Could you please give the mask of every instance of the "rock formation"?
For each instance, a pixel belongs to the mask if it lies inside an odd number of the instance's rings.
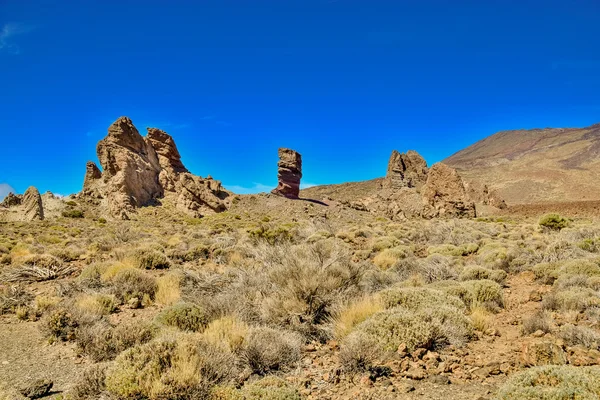
[[[23,196],[21,195],[17,195],[11,192],[5,198],[0,205],[4,207],[12,207],[20,205],[22,201]]]
[[[286,197],[292,199],[298,199],[300,187],[300,182],[302,175],[302,159],[300,154],[293,150],[285,148],[280,148],[278,152],[279,157],[278,168],[278,184],[277,188],[273,189],[271,193]]]
[[[400,153],[394,149],[388,163],[387,173],[383,185],[386,188],[397,189],[405,187],[420,189],[427,179],[428,170],[426,161],[415,151],[411,150],[406,153]]]
[[[463,217],[472,218],[476,216],[475,204],[469,197],[466,192],[463,182],[456,170],[442,163],[436,163],[430,168],[426,182],[421,191],[422,196],[428,210],[424,212],[431,217]]]
[[[490,189],[487,185],[478,183],[478,182],[472,180],[470,181],[463,179],[465,188],[470,199],[478,204],[486,206],[494,207],[500,209],[507,209],[507,204],[497,192],[496,190]]]
[[[223,211],[227,208],[225,200],[228,195],[219,182],[209,178],[205,179],[191,174],[184,166],[173,138],[165,132],[155,128],[148,128],[147,138],[142,137],[129,118],[121,117],[109,127],[107,137],[98,143],[97,152],[103,172],[92,162],[88,161],[82,195],[90,197],[98,197],[105,200],[110,214],[125,219],[137,208],[150,205],[167,195],[173,198],[177,208],[193,217],[200,217],[206,214]]]
[[[23,195],[16,195],[13,193],[9,193],[0,205],[5,209],[1,216],[3,220],[24,221],[44,220],[44,211],[42,198],[38,190],[32,186],[27,189]]]

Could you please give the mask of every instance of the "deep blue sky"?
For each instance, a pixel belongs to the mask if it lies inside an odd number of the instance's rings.
[[[383,175],[391,149],[417,149],[431,164],[496,131],[516,128],[586,126],[600,121],[600,1],[504,0],[443,1],[313,0],[82,1],[0,0],[0,198],[9,185],[21,193],[30,185],[62,194],[80,191],[87,159],[96,160],[95,144],[105,136],[108,125],[121,115],[128,115],[144,135],[146,126],[160,127],[174,136],[187,167],[196,174],[216,177],[232,190],[261,190],[276,183],[277,147],[293,147],[304,155],[304,183],[320,184],[369,179]]]

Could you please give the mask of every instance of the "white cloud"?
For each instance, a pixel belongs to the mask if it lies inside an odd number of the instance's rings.
[[[0,30],[0,51],[4,51],[8,52],[12,54],[19,54],[20,50],[19,46],[12,40],[15,36],[24,34],[30,32],[34,28],[20,23],[6,23]]]
[[[228,185],[224,184],[225,188],[237,194],[254,194],[264,192],[269,192],[277,186],[275,185],[267,185],[259,183],[253,182],[252,186],[248,187],[236,185]]]
[[[4,199],[8,194],[12,192],[14,193],[15,191],[9,184],[5,183],[0,183],[0,201],[4,200]]]

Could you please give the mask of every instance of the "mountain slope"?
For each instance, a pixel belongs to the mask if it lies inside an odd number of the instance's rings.
[[[600,199],[600,123],[584,128],[553,128],[525,130],[502,131],[484,139],[447,158],[443,162],[457,169],[463,177],[484,183],[496,191],[510,204],[521,204],[555,202],[564,202]]]

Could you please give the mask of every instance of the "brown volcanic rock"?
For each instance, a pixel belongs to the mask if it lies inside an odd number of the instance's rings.
[[[427,179],[428,170],[426,161],[415,151],[411,150],[406,153],[400,153],[394,149],[391,155],[388,164],[387,173],[383,185],[386,188],[397,189],[405,187],[420,189]]]
[[[300,182],[302,175],[302,159],[300,154],[293,150],[285,148],[280,148],[278,152],[279,157],[278,168],[278,184],[277,188],[273,189],[271,193],[286,197],[292,199],[298,199],[300,187]]]
[[[161,169],[159,176],[159,181],[164,190],[174,192],[178,174],[189,172],[182,163],[180,154],[172,137],[162,130],[155,128],[148,128],[147,140],[156,151]]]
[[[22,200],[23,196],[21,195],[15,195],[15,194],[11,192],[5,198],[0,205],[9,208],[7,207],[12,207],[21,205]]]
[[[105,198],[110,215],[127,219],[136,208],[153,204],[168,193],[174,200],[178,209],[193,217],[200,217],[208,213],[224,211],[227,207],[225,200],[229,194],[222,188],[221,183],[210,178],[206,179],[190,174],[181,161],[181,157],[172,137],[165,132],[155,128],[148,128],[148,137],[142,137],[129,118],[121,117],[109,127],[107,137],[99,142],[97,148],[98,157],[103,170],[102,174],[94,163],[88,163],[82,196]]]
[[[502,210],[507,208],[507,204],[498,193],[495,189],[490,189],[487,185],[479,183],[475,181],[467,181],[463,179],[464,186],[468,196],[470,199],[478,204],[494,207]]]
[[[40,220],[44,220],[44,213],[41,195],[35,187],[31,186],[26,191],[23,196],[22,200],[21,205],[23,209],[22,215],[23,219],[27,221]]]
[[[421,192],[424,202],[429,209],[424,213],[431,217],[464,217],[471,218],[476,216],[475,205],[473,201],[468,197],[462,180],[456,170],[442,163],[436,163],[430,168],[426,182]]]

